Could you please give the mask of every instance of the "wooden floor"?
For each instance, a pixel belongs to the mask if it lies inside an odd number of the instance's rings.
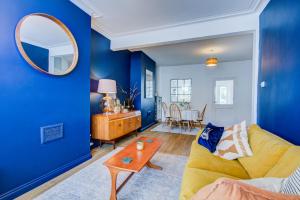
[[[190,152],[191,143],[195,138],[195,136],[178,134],[169,133],[155,132],[149,132],[154,127],[152,127],[147,130],[139,134],[139,136],[144,136],[161,138],[163,140],[163,144],[160,149],[159,152],[163,153],[188,156]],[[92,159],[89,160],[76,167],[61,175],[26,193],[18,198],[16,200],[27,200],[32,199],[47,190],[59,183],[85,167],[89,165],[96,160],[97,160],[106,154],[113,150],[112,145],[103,145],[100,149],[99,147],[92,150]],[[124,147],[137,137],[135,135],[131,135],[120,140],[117,144],[117,146]]]

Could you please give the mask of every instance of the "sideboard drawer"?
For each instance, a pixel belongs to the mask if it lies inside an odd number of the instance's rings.
[[[124,133],[129,133],[135,130],[136,130],[136,117],[129,117],[131,118],[127,118],[123,120],[124,124],[123,129],[124,127],[123,131],[124,129]]]
[[[124,121],[122,120],[114,120],[109,122],[109,140],[117,138],[123,135],[124,123]]]

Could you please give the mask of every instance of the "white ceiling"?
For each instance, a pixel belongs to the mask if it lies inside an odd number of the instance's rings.
[[[149,56],[154,60],[155,60],[158,66],[188,65],[189,64],[203,64],[207,58],[213,56],[218,58],[220,62],[228,62],[233,61],[248,60],[252,59],[253,51],[253,38],[252,34],[246,34],[242,35],[239,35],[223,37],[212,39],[201,40],[167,45],[151,47],[140,49]]]
[[[69,45],[72,43],[71,42],[65,31],[58,25],[51,20],[47,18],[39,16],[28,16],[23,22],[20,29],[20,33],[21,41],[40,46],[45,48],[49,48],[57,46],[65,45]]]
[[[226,17],[254,12],[258,7],[261,0],[120,0],[70,0],[75,4],[88,12],[93,16],[93,22],[101,31],[101,32],[111,36],[117,36],[131,34],[135,32],[139,32],[170,27],[215,19]]]

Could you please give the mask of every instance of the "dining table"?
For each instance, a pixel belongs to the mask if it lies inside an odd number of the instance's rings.
[[[197,120],[199,117],[199,110],[191,109],[182,109],[180,110],[181,114],[181,118],[182,120],[191,121],[197,121]],[[166,120],[165,119],[164,113],[162,111],[162,121]]]
[[[181,110],[181,116],[182,120],[191,121],[197,121],[197,120],[199,116],[199,112],[198,110],[190,109],[184,109],[186,110]]]

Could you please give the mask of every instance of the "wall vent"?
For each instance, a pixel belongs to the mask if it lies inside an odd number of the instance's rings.
[[[40,128],[41,138],[41,144],[44,144],[58,139],[63,138],[63,123],[59,123],[61,124],[56,124],[42,127]]]

